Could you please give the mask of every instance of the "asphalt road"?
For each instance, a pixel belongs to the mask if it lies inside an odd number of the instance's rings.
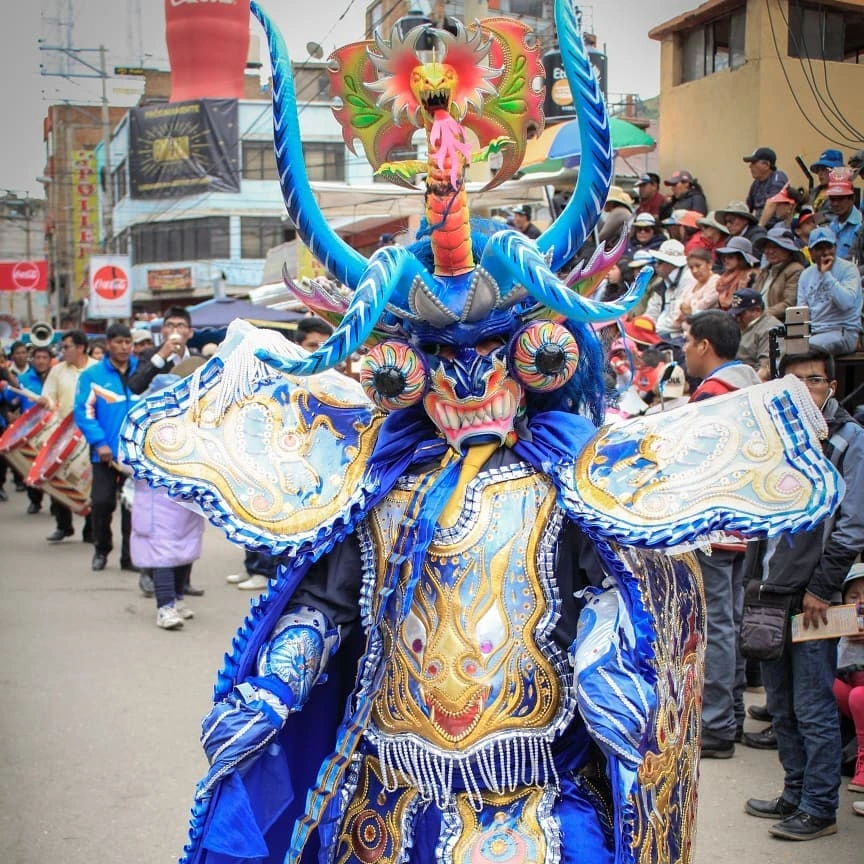
[[[194,785],[206,766],[198,744],[200,718],[208,711],[216,671],[249,604],[249,595],[225,583],[224,576],[242,565],[242,552],[209,527],[201,560],[195,565],[192,582],[206,589],[206,596],[189,600],[197,615],[182,631],[166,632],[155,627],[155,601],[140,596],[135,575],[120,571],[116,552],[103,572],[90,571],[91,548],[78,539],[51,546],[44,539],[54,528],[49,514],[25,515],[26,495],[11,493],[9,502],[0,503],[0,643],[3,707],[0,722],[0,863],[9,864],[168,864],[176,860],[186,837],[186,821]],[[746,816],[742,808],[746,797],[771,797],[778,792],[781,774],[775,753],[739,748],[733,760],[703,762],[695,864],[790,864],[813,860],[842,864],[864,863],[864,819],[850,812],[854,796],[842,787],[838,835],[805,844],[780,841],[767,835],[768,821]],[[748,694],[748,701],[758,701],[761,694]]]

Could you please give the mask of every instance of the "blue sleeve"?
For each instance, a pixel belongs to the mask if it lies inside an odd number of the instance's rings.
[[[79,377],[77,387],[73,412],[75,422],[90,446],[96,448],[108,444],[106,436],[97,419],[96,393],[94,387],[95,381],[91,370],[99,368],[96,366],[84,371]]]

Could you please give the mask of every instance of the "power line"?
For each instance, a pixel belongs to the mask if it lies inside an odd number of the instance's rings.
[[[799,100],[784,64],[781,56],[770,5],[770,0],[765,0],[765,4],[773,41],[776,56],[788,88],[791,96],[803,118],[818,134],[827,140],[841,147],[845,147],[848,142],[842,141],[838,141],[827,134],[813,123],[801,104]]]
[[[818,109],[830,127],[842,137],[848,138],[848,131],[860,138],[860,134],[852,127],[835,106],[834,110],[825,104],[816,84],[815,75],[808,49],[806,37],[802,34],[802,39],[800,44],[779,0],[776,0],[778,9],[786,27],[795,49],[802,73],[808,85]],[[822,58],[823,66],[827,66],[825,59],[825,30],[823,24],[825,17],[821,17],[820,23]],[[823,104],[846,128],[846,130],[838,127],[832,118],[828,116],[823,108]],[[809,76],[801,55],[806,58],[809,71]],[[847,142],[853,145],[858,139],[851,139]]]

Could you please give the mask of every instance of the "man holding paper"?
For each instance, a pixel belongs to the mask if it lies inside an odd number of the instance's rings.
[[[832,688],[835,677],[837,642],[832,638],[792,642],[789,635],[781,658],[762,662],[763,681],[778,743],[778,754],[785,773],[782,795],[770,800],[749,799],[745,808],[750,815],[777,820],[768,832],[786,840],[809,840],[835,833],[841,763],[841,742],[836,703]],[[842,475],[846,485],[845,495],[832,517],[807,532],[780,536],[769,541],[763,564],[764,582],[777,592],[800,595],[805,629],[824,627],[828,624],[827,610],[832,602],[839,599],[842,582],[864,547],[864,430],[834,399],[836,387],[834,359],[821,348],[812,346],[808,354],[783,356],[779,372],[795,376],[806,384],[809,394],[827,422],[829,435],[823,446],[828,457]]]

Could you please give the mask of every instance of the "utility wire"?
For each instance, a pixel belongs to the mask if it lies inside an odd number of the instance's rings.
[[[813,123],[806,111],[804,109],[799,100],[782,59],[779,47],[770,5],[770,0],[765,0],[765,5],[771,31],[776,56],[791,96],[803,118],[818,134],[827,140],[841,147],[846,147],[848,142],[836,140]]]
[[[854,145],[862,136],[848,122],[835,104],[834,108],[828,107],[818,89],[811,59],[807,45],[807,41],[803,33],[800,44],[784,11],[780,0],[776,0],[778,9],[785,24],[795,49],[802,73],[809,87],[817,107],[825,120],[838,135],[848,138],[849,132],[858,137],[847,142]],[[826,69],[826,81],[827,79],[827,64],[825,58],[825,39],[824,16],[820,14],[820,26],[822,61]],[[846,128],[845,130],[835,125],[835,120],[839,120]],[[834,115],[834,119],[826,114],[823,105]],[[806,57],[809,74],[803,63]]]

